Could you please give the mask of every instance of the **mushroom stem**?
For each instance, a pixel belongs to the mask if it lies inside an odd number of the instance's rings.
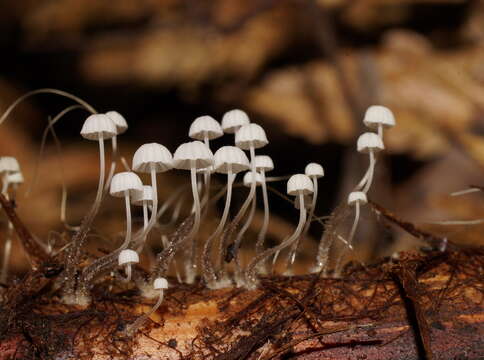
[[[300,235],[304,227],[306,220],[306,209],[304,203],[304,196],[302,192],[299,192],[298,197],[300,212],[299,221],[294,233],[280,244],[272,248],[266,250],[262,253],[256,256],[248,266],[246,272],[246,285],[250,288],[254,288],[256,284],[255,272],[258,264],[264,260],[269,258],[279,251],[280,251],[287,247],[292,245],[297,239]]]
[[[126,276],[125,282],[126,280],[126,282],[130,282],[132,277],[132,268],[131,264],[127,264],[125,268]]]
[[[243,275],[240,256],[239,254],[239,250],[241,242],[245,234],[253,220],[255,214],[256,206],[256,196],[253,197],[251,204],[251,208],[246,220],[239,233],[238,234],[234,243],[234,251],[235,257],[234,255],[235,267],[235,276],[240,286],[243,280]]]
[[[250,152],[250,161],[251,165],[252,181],[249,193],[247,198],[239,210],[235,217],[231,222],[229,231],[236,228],[242,219],[255,194],[256,188],[256,179],[255,175],[256,171],[255,162],[255,150],[253,145],[251,145],[249,150]],[[224,278],[226,274],[225,273],[223,265],[223,258],[222,260],[223,251],[219,255],[219,263],[221,264],[220,269],[220,274],[219,278]],[[228,245],[223,241],[222,247],[224,248]],[[234,257],[237,256],[235,249]]]
[[[150,164],[150,173],[152,190],[153,194],[152,209],[148,224],[144,226],[142,231],[136,237],[134,242],[136,243],[135,247],[139,253],[144,246],[147,236],[156,223],[158,218],[157,216],[158,210],[158,204],[157,181],[155,164]]]
[[[200,200],[197,187],[197,182],[195,162],[192,159],[191,164],[191,170],[190,168],[191,178],[192,192],[193,196],[195,217],[193,226],[187,238],[190,242],[189,249],[189,256],[185,263],[186,277],[187,283],[193,283],[195,276],[197,266],[196,261],[196,235],[198,232],[200,225],[201,213]]]
[[[111,138],[112,156],[110,168],[107,179],[106,179],[104,191],[107,192],[109,189],[110,183],[115,171],[117,160],[118,155],[117,146],[117,136],[114,136]]]
[[[291,249],[288,259],[289,259],[288,269],[290,272],[295,261],[297,253],[297,250],[301,241],[305,238],[309,230],[311,222],[313,218],[317,200],[318,190],[318,183],[317,178],[312,178],[313,184],[314,192],[312,196],[311,206],[310,207],[308,217],[309,220],[306,222],[305,226],[301,235],[294,244]]]
[[[218,237],[222,232],[228,217],[231,202],[232,194],[232,186],[235,178],[235,174],[233,174],[231,169],[231,165],[229,165],[229,170],[227,174],[227,186],[226,199],[224,208],[222,216],[218,225],[215,231],[210,236],[205,243],[203,250],[202,260],[203,264],[203,276],[205,281],[209,287],[214,286],[214,282],[217,280],[215,272],[215,269],[211,260],[211,252],[213,244],[214,239]],[[219,246],[218,253],[220,254],[216,257],[221,258],[223,250],[222,246]]]
[[[373,150],[370,150],[369,152],[369,156],[370,162],[368,172],[369,172],[367,182],[366,180],[366,184],[362,191],[366,194],[369,190],[371,186],[373,180],[374,174],[375,165],[376,161],[375,160],[375,156]]]
[[[143,230],[145,230],[147,228],[148,224],[148,206],[147,201],[143,201]]]
[[[164,290],[160,288],[160,292],[158,300],[154,306],[148,312],[143,315],[139,317],[131,324],[126,327],[124,334],[129,337],[133,336],[136,332],[151,315],[159,308],[163,301],[164,294]]]
[[[130,198],[129,191],[125,191],[125,197],[124,195],[125,200],[126,214],[126,233],[124,242],[118,250],[119,251],[123,250],[127,248],[131,240],[132,225],[131,216],[131,211]]]
[[[269,206],[267,190],[266,182],[265,171],[261,171],[262,183],[262,194],[263,198],[264,214],[263,223],[258,235],[258,238],[256,244],[256,253],[260,253],[263,251],[263,247],[265,240],[267,232],[269,221]]]
[[[201,203],[203,208],[208,202],[210,197],[210,193],[211,175],[210,171],[206,171],[203,175],[204,175],[204,180],[205,188],[203,198]],[[209,133],[205,132],[204,139],[204,144],[210,149],[208,134]]]

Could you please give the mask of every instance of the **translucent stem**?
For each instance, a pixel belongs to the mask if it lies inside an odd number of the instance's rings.
[[[261,171],[262,183],[262,191],[264,211],[264,217],[262,226],[259,232],[256,244],[256,253],[262,253],[269,223],[269,206],[267,190],[265,174],[265,171]]]
[[[367,181],[365,186],[362,191],[366,194],[369,190],[371,186],[373,179],[374,175],[375,163],[375,156],[373,151],[371,150],[370,149],[369,154],[370,162],[368,171],[369,173]]]
[[[470,189],[466,189],[454,192],[449,195],[454,196],[458,196],[465,195],[471,193],[483,191],[481,189],[477,188],[468,188]]]
[[[126,327],[125,334],[129,337],[133,336],[148,318],[159,308],[163,301],[163,293],[164,295],[163,288],[162,290],[161,288],[159,297],[157,303],[145,314],[139,317],[131,324]]]
[[[196,170],[194,161],[192,161],[190,172],[191,172],[191,181],[195,215],[193,227],[188,236],[190,242],[189,249],[189,256],[185,263],[186,277],[187,283],[193,283],[196,275],[196,270],[197,266],[196,259],[196,236],[198,232],[200,225],[201,214],[200,201],[197,186]]]
[[[117,136],[113,136],[111,139],[112,155],[111,163],[109,172],[105,183],[105,187],[104,191],[107,192],[109,189],[111,182],[111,180],[114,174],[116,166],[117,160]]]
[[[11,251],[12,245],[13,229],[13,225],[9,220],[8,222],[7,235],[5,241],[3,256],[2,269],[0,277],[0,283],[5,284],[8,278],[8,270]]]
[[[360,214],[360,206],[359,202],[356,202],[355,207],[355,215],[353,223],[348,237],[347,242],[350,248],[352,248],[352,242],[358,225]],[[341,265],[343,257],[346,252],[346,249],[343,249],[340,253],[335,264],[335,276],[338,277],[341,272]]]
[[[209,286],[213,286],[213,284],[216,280],[215,268],[212,261],[211,257],[211,253],[214,239],[220,236],[223,230],[228,217],[231,202],[232,194],[232,187],[235,177],[235,176],[232,172],[230,167],[227,176],[227,188],[226,199],[224,208],[222,216],[216,229],[210,236],[206,241],[203,250],[202,260],[203,266],[203,276],[205,281]],[[219,246],[217,259],[222,257],[223,248]]]
[[[151,164],[150,174],[151,178],[151,182],[153,197],[152,206],[152,210],[149,222],[148,222],[147,226],[144,227],[142,232],[136,236],[135,243],[136,243],[135,247],[139,253],[143,248],[148,234],[157,222],[158,203],[157,182],[156,169],[154,164]]]
[[[128,263],[125,268],[126,273],[127,277],[126,278],[126,282],[130,282],[132,277],[132,265],[129,263]]]
[[[125,191],[125,195],[124,196],[125,200],[126,214],[126,233],[124,242],[118,250],[119,251],[126,249],[131,241],[132,224],[131,215],[131,211],[130,198],[129,191]]]
[[[247,268],[246,273],[246,277],[247,285],[251,288],[255,287],[256,283],[256,278],[255,271],[258,264],[266,259],[270,258],[272,256],[277,252],[282,250],[294,243],[300,235],[303,229],[304,225],[306,221],[306,211],[304,203],[304,196],[302,192],[298,194],[300,211],[299,221],[295,231],[290,237],[286,239],[280,244],[272,248],[265,251],[261,254],[257,255],[252,261]]]
[[[240,245],[245,234],[253,220],[255,214],[256,206],[256,196],[253,197],[251,204],[251,208],[246,220],[244,224],[238,234],[234,243],[235,265],[235,271],[236,277],[238,281],[243,281],[242,276],[242,268],[239,249],[240,249]]]
[[[143,228],[145,231],[148,225],[148,206],[147,201],[143,201]]]

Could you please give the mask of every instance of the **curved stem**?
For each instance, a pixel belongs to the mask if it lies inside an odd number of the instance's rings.
[[[243,281],[242,276],[242,270],[241,261],[239,253],[240,244],[245,234],[253,220],[255,214],[256,206],[256,196],[253,197],[251,204],[251,208],[246,220],[244,224],[238,234],[234,243],[234,251],[235,257],[234,255],[235,265],[235,272],[236,278],[239,283]]]
[[[111,180],[114,174],[116,166],[118,153],[117,150],[117,136],[113,136],[111,139],[112,149],[112,155],[110,169],[105,183],[105,187],[104,192],[108,192],[111,182]]]
[[[193,203],[194,207],[195,215],[193,226],[188,236],[190,242],[189,249],[189,255],[185,263],[186,277],[187,283],[193,283],[196,273],[197,264],[196,263],[196,236],[198,232],[200,226],[201,212],[200,204],[200,200],[197,187],[197,181],[195,164],[192,159],[191,170],[190,168],[191,176],[191,180],[193,199]]]
[[[288,259],[289,259],[289,270],[290,272],[295,261],[297,254],[297,250],[301,241],[305,238],[308,232],[313,218],[317,200],[318,192],[318,183],[317,178],[313,177],[313,185],[314,191],[309,212],[308,219],[309,219],[306,223],[302,233],[300,237],[296,241],[291,249]]]
[[[365,186],[362,191],[366,194],[369,190],[371,186],[373,179],[374,176],[375,162],[376,164],[374,152],[371,150],[370,149],[369,156],[370,160],[369,169],[369,174],[368,179]]]
[[[203,250],[202,260],[203,266],[203,276],[205,281],[209,286],[213,286],[213,284],[216,280],[215,268],[211,259],[211,252],[213,244],[213,240],[217,238],[222,232],[228,217],[231,202],[232,194],[232,186],[235,178],[235,174],[232,174],[231,168],[230,166],[227,176],[227,188],[226,199],[224,208],[222,216],[216,229],[210,236],[206,241]],[[223,249],[220,245],[218,249],[218,254],[217,258],[221,258]]]
[[[125,334],[129,337],[131,337],[143,324],[159,307],[162,304],[163,300],[163,295],[164,293],[162,288],[157,302],[153,307],[153,308],[143,315],[139,317],[131,324],[126,327]]]
[[[256,244],[256,253],[262,253],[269,223],[269,206],[267,190],[265,174],[265,171],[261,171],[262,183],[262,191],[264,211],[264,217],[262,226],[259,232],[258,237]]]
[[[55,89],[47,88],[43,88],[35,90],[29,92],[20,97],[9,106],[0,119],[0,124],[2,124],[10,114],[17,105],[26,99],[34,95],[39,94],[54,94],[62,96],[71,99],[75,101],[84,107],[88,111],[93,114],[98,113],[93,107],[83,100],[74,95],[64,91]]]
[[[282,250],[287,247],[293,244],[295,240],[299,237],[303,229],[304,225],[306,221],[306,211],[304,203],[304,197],[303,193],[298,193],[299,200],[300,212],[299,221],[295,231],[290,237],[285,240],[280,244],[272,248],[265,251],[261,254],[257,255],[252,261],[247,268],[246,273],[246,277],[247,285],[252,288],[256,286],[256,279],[255,272],[257,265],[262,261],[269,258],[277,252]]]

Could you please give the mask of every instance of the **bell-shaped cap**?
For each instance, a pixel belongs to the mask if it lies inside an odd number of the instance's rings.
[[[250,123],[243,126],[236,132],[235,137],[235,142],[236,146],[244,150],[249,150],[252,145],[255,149],[263,147],[268,144],[268,141],[264,129],[259,125],[254,123]]]
[[[124,249],[119,253],[118,258],[118,264],[119,266],[139,263],[139,256],[137,252],[133,250],[129,249]]]
[[[117,131],[117,135],[119,135],[125,132],[128,128],[128,124],[126,120],[119,112],[115,111],[109,111],[104,115],[107,115],[114,123]]]
[[[308,164],[307,164],[305,168],[305,175],[309,176],[311,178],[319,178],[324,177],[324,169],[320,164],[313,162]]]
[[[10,184],[20,184],[24,183],[24,178],[22,173],[20,172],[13,172],[15,173],[11,173],[7,174],[6,179],[6,181]]]
[[[361,134],[357,141],[357,148],[358,152],[363,153],[368,153],[371,151],[378,152],[385,149],[384,144],[381,138],[375,133],[369,132]]]
[[[356,192],[352,192],[348,195],[347,204],[351,206],[356,204],[357,203],[358,203],[362,205],[366,204],[368,202],[367,197],[365,193],[360,191],[354,191]]]
[[[231,134],[235,133],[243,126],[250,123],[248,115],[243,111],[238,109],[234,109],[229,111],[225,113],[222,119],[222,128],[225,133]]]
[[[155,290],[168,289],[168,282],[166,278],[161,277],[154,279],[153,287]]]
[[[173,157],[174,163],[175,168],[180,169],[188,170],[193,167],[197,169],[205,168],[211,166],[213,163],[213,155],[210,149],[203,143],[199,141],[192,141],[180,145],[176,150]]]
[[[143,185],[142,189],[143,190],[134,192],[131,199],[131,202],[133,205],[142,206],[146,203],[150,203],[154,200],[154,195],[152,186],[148,185]]]
[[[256,173],[252,173],[251,171],[249,171],[244,174],[243,181],[244,186],[249,187],[251,187],[253,180],[254,179],[256,183],[256,186],[260,186],[262,184],[263,180],[263,179],[260,173],[254,172]]]
[[[16,158],[15,157],[7,156],[3,156],[1,157],[0,158],[0,173],[13,173],[18,172],[20,171],[20,167],[18,162]]]
[[[385,128],[390,128],[396,125],[395,119],[393,114],[391,110],[384,106],[374,105],[369,107],[366,111],[363,121],[366,126],[371,129],[377,129],[380,125]]]
[[[226,174],[230,171],[235,174],[249,169],[250,165],[249,161],[246,155],[240,148],[233,146],[223,146],[216,151],[214,155],[214,167],[216,172]]]
[[[88,117],[85,121],[80,132],[81,136],[89,140],[105,140],[111,138],[117,134],[117,130],[115,125],[111,118],[104,114],[93,114]]]
[[[137,172],[144,173],[150,173],[153,166],[155,172],[159,173],[168,171],[173,168],[173,158],[171,152],[164,146],[160,144],[156,143],[148,143],[140,146],[136,151],[133,157],[132,164],[133,170]]]
[[[287,194],[295,196],[300,194],[307,195],[312,194],[314,191],[313,184],[311,180],[307,175],[301,174],[295,174],[290,177],[287,183]]]
[[[223,131],[219,123],[215,119],[210,116],[202,116],[195,119],[192,123],[189,129],[189,137],[194,139],[203,141],[206,137],[210,140],[218,138],[223,136]]]
[[[140,178],[133,172],[121,172],[116,174],[112,178],[110,186],[110,194],[115,197],[124,197],[126,190],[131,197],[137,192],[143,191],[143,186]]]
[[[270,156],[264,155],[257,155],[255,158],[255,166],[257,171],[262,171],[266,172],[270,171],[274,169],[274,165],[273,161]]]

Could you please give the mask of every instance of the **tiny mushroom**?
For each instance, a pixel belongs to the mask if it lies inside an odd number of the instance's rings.
[[[133,205],[139,206],[143,206],[143,228],[145,231],[148,226],[148,205],[152,205],[154,197],[153,188],[149,185],[143,185],[142,191],[136,192],[134,193],[131,201]]]
[[[241,127],[250,123],[248,115],[243,111],[239,109],[234,109],[225,113],[222,119],[222,128],[225,133],[230,134],[235,134]]]
[[[266,236],[269,223],[269,204],[267,190],[265,173],[274,170],[274,165],[273,161],[271,157],[266,155],[257,155],[255,158],[255,163],[256,171],[260,174],[262,190],[264,211],[264,216],[263,223],[258,234],[256,245],[256,253],[262,252]]]
[[[124,266],[125,268],[126,273],[127,277],[126,280],[128,283],[131,279],[132,275],[132,270],[131,265],[139,263],[139,257],[137,252],[133,250],[129,249],[124,249],[119,253],[118,260],[118,265],[120,266]]]
[[[195,237],[199,230],[201,217],[201,211],[200,200],[197,185],[196,170],[202,168],[207,168],[213,164],[213,155],[209,148],[203,143],[199,141],[192,141],[180,145],[176,150],[173,156],[175,168],[186,170],[190,170],[191,176],[191,183],[195,216],[192,229],[187,237],[187,241],[190,241],[190,245],[189,249],[190,255],[186,260],[185,264],[186,270],[187,282],[192,283],[195,277],[197,264],[196,261],[196,239]]]
[[[227,188],[225,205],[221,219],[216,229],[205,242],[202,259],[203,263],[203,276],[205,281],[209,287],[217,287],[214,267],[211,258],[211,251],[213,243],[213,240],[221,234],[223,230],[228,217],[232,195],[232,187],[237,173],[248,170],[250,167],[249,161],[245,153],[240,149],[234,146],[223,146],[216,151],[214,155],[214,160],[213,167],[217,173],[227,174]],[[217,257],[221,262],[223,250],[222,246],[219,246]]]
[[[110,194],[115,197],[124,197],[125,201],[126,215],[126,234],[125,239],[123,243],[118,250],[126,249],[129,244],[131,240],[132,230],[131,210],[130,197],[132,196],[137,192],[143,191],[142,183],[139,177],[135,173],[131,172],[121,172],[114,175],[111,182],[110,189]]]
[[[371,105],[366,111],[363,122],[369,128],[373,130],[377,130],[379,137],[383,140],[383,130],[390,128],[395,126],[396,122],[393,114],[391,110],[385,106],[377,105]]]
[[[111,119],[115,126],[116,130],[116,134],[111,138],[112,150],[112,157],[110,170],[106,182],[105,187],[106,191],[110,186],[110,182],[114,173],[116,167],[117,155],[118,153],[117,136],[127,131],[128,125],[126,120],[119,112],[115,111],[109,111],[104,114]]]
[[[371,186],[373,179],[376,161],[375,153],[385,149],[382,139],[376,134],[371,132],[368,132],[361,134],[357,141],[357,148],[358,152],[363,153],[369,154],[370,164],[369,162],[369,167],[365,175],[358,185],[355,190],[358,191],[362,188],[363,193],[367,193]]]
[[[283,249],[292,245],[298,238],[301,234],[306,221],[306,207],[304,201],[305,195],[313,194],[314,190],[312,181],[307,175],[301,174],[297,174],[291,176],[287,183],[287,194],[298,197],[300,210],[299,208],[300,215],[298,224],[293,234],[286,239],[280,244],[272,248],[266,250],[262,253],[257,255],[247,267],[245,281],[246,279],[246,285],[250,288],[254,288],[256,284],[255,270],[260,262],[264,261]]]
[[[9,156],[4,156],[0,157],[0,173],[2,176],[2,193],[5,197],[7,195],[8,187],[9,183],[8,178],[10,174],[12,174],[20,172],[20,167],[16,158]]]

